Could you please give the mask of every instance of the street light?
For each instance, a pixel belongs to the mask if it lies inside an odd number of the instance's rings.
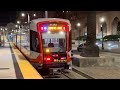
[[[4,28],[1,28],[1,29],[3,32],[3,47],[5,44],[4,36],[6,35],[4,35],[5,31],[4,33]]]
[[[80,33],[79,28],[81,26],[80,22],[79,24],[78,22],[77,25],[78,29],[77,27],[79,33],[79,37],[78,38],[80,37]],[[80,38],[79,40],[79,46],[80,44]]]
[[[15,25],[16,29],[18,26],[19,25]]]
[[[36,14],[33,14],[34,17],[36,17]]]
[[[7,30],[7,28],[4,29]]]
[[[17,29],[16,30],[16,46],[17,44]],[[15,27],[18,28],[18,25],[15,25]]]
[[[20,15],[23,17],[25,17],[25,14],[23,13]]]
[[[20,21],[17,21],[17,24],[20,24]]]
[[[16,24],[16,28],[17,27],[19,28],[20,34],[20,50],[21,48],[21,31],[20,26],[20,21],[17,21],[17,24],[19,24],[18,27]]]
[[[80,27],[82,25],[79,23],[77,23],[77,26]]]
[[[30,17],[29,13],[26,13],[27,15],[27,19],[29,25],[30,22]],[[24,17],[25,17],[25,13],[22,13],[21,12],[21,16]],[[36,14],[34,12],[33,16],[36,17]]]
[[[30,21],[30,17],[28,12],[27,14],[27,19],[28,17],[27,21],[28,19],[28,25]],[[21,16],[24,17],[25,17],[25,13],[21,13]]]
[[[102,37],[102,50],[104,50],[103,39],[103,23],[105,22],[105,18],[103,17],[101,18],[100,19],[101,25]]]

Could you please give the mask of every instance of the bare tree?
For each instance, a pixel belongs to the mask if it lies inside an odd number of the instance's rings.
[[[15,29],[15,24],[13,23],[8,23],[6,27],[7,27],[7,29],[8,33],[12,32],[13,29]]]

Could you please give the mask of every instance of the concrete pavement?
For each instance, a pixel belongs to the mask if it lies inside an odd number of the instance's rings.
[[[6,43],[4,47],[0,47],[0,79],[16,79],[16,76],[14,67],[11,53],[9,45],[9,43]],[[9,58],[9,59],[8,60],[8,58]]]
[[[81,68],[74,66],[74,68],[92,77],[96,79],[120,79],[120,68],[116,67],[112,66],[114,67],[87,67]]]
[[[120,54],[108,52],[100,52],[100,56],[104,56],[105,58],[105,56],[109,57],[113,57],[114,58],[114,62],[112,66],[101,66],[100,68],[100,66],[82,67],[73,66],[74,68],[90,76],[95,78],[96,79],[120,79]],[[75,55],[76,58],[79,58],[79,55]]]

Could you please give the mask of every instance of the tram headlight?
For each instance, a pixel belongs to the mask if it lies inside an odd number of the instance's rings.
[[[47,52],[45,53],[49,53],[50,51],[50,49],[48,47],[45,51]]]

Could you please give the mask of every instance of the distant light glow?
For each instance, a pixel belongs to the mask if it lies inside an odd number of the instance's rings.
[[[33,14],[34,18],[36,15],[37,14]]]
[[[87,33],[84,34],[87,35]]]
[[[20,24],[20,21],[17,21],[18,24]]]
[[[109,43],[108,46],[111,46],[111,43]]]
[[[98,43],[95,44],[98,45]]]
[[[105,18],[103,16],[101,19],[100,17],[100,21],[102,24],[105,20]]]
[[[79,23],[77,23],[78,28],[80,26],[82,25]]]
[[[23,17],[25,17],[25,14],[23,13],[20,15]]]
[[[7,28],[4,29],[7,30]]]
[[[18,25],[15,25],[15,27],[18,27]]]

